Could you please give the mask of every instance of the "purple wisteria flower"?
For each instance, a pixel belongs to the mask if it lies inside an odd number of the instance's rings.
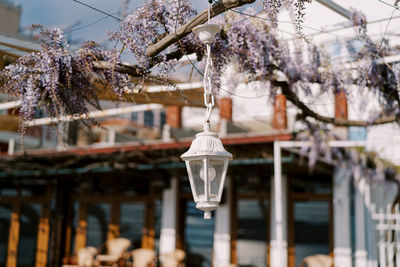
[[[177,29],[197,14],[189,0],[153,0],[148,2],[142,7],[137,9],[131,14],[127,16],[120,26],[119,30],[110,34],[111,39],[121,42],[123,46],[129,49],[137,63],[143,70],[147,70],[152,67],[151,58],[146,57],[146,52],[147,48],[168,34],[174,33]],[[178,46],[183,49],[196,43],[192,34],[180,40],[178,44],[176,44],[160,55],[159,58],[164,66],[170,65],[166,60],[165,54],[169,51],[178,49]],[[170,70],[169,66],[166,70]]]
[[[19,58],[16,62],[6,67],[0,74],[1,78],[4,82],[3,92],[20,97],[22,102],[20,112],[21,119],[25,122],[33,119],[37,111],[43,111],[47,116],[58,117],[65,115],[83,115],[88,113],[88,103],[100,109],[97,96],[100,90],[98,86],[99,81],[105,81],[107,86],[118,95],[122,94],[123,88],[129,84],[127,75],[118,73],[110,69],[101,70],[94,67],[94,61],[108,61],[113,67],[120,63],[116,51],[102,50],[99,45],[93,42],[85,42],[77,55],[73,55],[68,49],[68,43],[59,29],[50,30],[42,28],[42,50]]]

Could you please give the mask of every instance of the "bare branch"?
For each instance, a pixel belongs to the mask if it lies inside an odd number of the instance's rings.
[[[208,11],[204,10],[194,18],[178,29],[177,29],[175,33],[166,36],[156,43],[148,47],[146,52],[146,56],[151,57],[155,56],[172,44],[176,42],[191,33],[192,29],[196,26],[202,24],[206,22],[208,18]],[[222,0],[212,5],[210,17],[214,17],[230,9],[241,6],[253,3],[256,1],[254,0]]]
[[[143,75],[143,70],[135,66],[131,66],[123,64],[116,64],[116,65],[110,62],[106,61],[93,61],[93,64],[96,69],[104,70],[107,69],[113,69],[118,72],[123,74],[127,74],[134,77],[138,77]]]
[[[129,75],[133,77],[143,77],[145,70],[136,65],[132,65],[132,66],[120,63],[115,65],[113,63],[106,61],[94,61],[93,64],[96,69],[102,70],[109,69],[113,69],[118,72],[120,73]],[[177,60],[183,57],[184,53],[181,48],[180,50],[175,51],[170,53],[166,55],[166,59],[167,61],[172,60]],[[150,68],[156,65],[162,61],[158,58],[160,57],[154,57],[150,63]],[[184,52],[187,54],[191,54],[195,51],[188,50]]]
[[[302,111],[301,117],[311,117],[321,122],[332,124],[336,126],[343,126],[347,127],[352,126],[361,126],[365,127],[374,125],[378,125],[395,122],[399,120],[394,116],[381,117],[371,122],[359,120],[354,120],[340,119],[321,115],[312,110],[302,102],[294,92],[290,90],[288,83],[283,81],[270,81],[273,85],[281,88],[282,92],[287,98],[291,102]]]

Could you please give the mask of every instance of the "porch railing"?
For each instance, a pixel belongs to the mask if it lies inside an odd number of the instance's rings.
[[[376,229],[379,235],[378,247],[378,251],[379,267],[400,267],[400,209],[399,204],[394,205],[390,204],[385,208],[387,209],[381,208],[377,209],[374,204],[372,207],[372,218],[376,223]]]

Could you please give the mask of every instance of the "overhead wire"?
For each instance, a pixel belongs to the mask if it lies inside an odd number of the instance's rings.
[[[107,18],[109,18],[108,14],[107,16],[102,17],[88,24],[74,28],[68,31],[64,32],[66,34],[74,32],[80,30],[87,28],[96,24],[102,21]],[[119,14],[117,13],[111,13],[114,14]]]
[[[231,11],[236,13],[239,14],[253,18],[259,19],[261,20],[273,22],[276,21],[277,23],[281,23],[288,24],[296,25],[296,23],[292,21],[280,20],[275,20],[268,18],[262,17],[257,15],[267,10],[268,9],[262,9],[261,11],[257,12],[254,14],[250,14],[240,11],[233,9],[228,9],[220,3],[217,1],[213,0],[214,3],[219,5],[225,8],[226,11],[230,10]],[[321,33],[324,33],[332,35],[336,37],[345,37],[340,35],[339,35],[328,32],[324,31],[326,30],[319,29],[306,25],[302,25],[303,28],[307,28],[314,31]],[[291,33],[289,33],[293,35],[297,35],[295,34]],[[284,32],[288,33],[290,32],[285,31]],[[280,31],[282,31],[281,28]]]
[[[115,15],[106,12],[90,5],[85,3],[78,0],[71,0],[73,1],[89,8],[96,11],[106,15],[115,19],[119,21],[121,21],[123,20],[119,18],[114,16]]]

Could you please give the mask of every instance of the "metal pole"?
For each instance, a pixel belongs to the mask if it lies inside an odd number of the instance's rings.
[[[15,140],[11,138],[10,140],[9,138],[8,147],[8,155],[13,155],[15,151]]]
[[[282,181],[281,158],[281,150],[279,141],[275,141],[274,144],[274,188],[275,216],[276,236],[277,248],[279,257],[278,261],[280,267],[284,267],[283,264],[283,225],[282,196]]]
[[[331,0],[318,0],[316,1],[323,5],[340,15],[346,18],[347,19],[351,19],[351,16],[350,11],[339,5],[333,1]]]

